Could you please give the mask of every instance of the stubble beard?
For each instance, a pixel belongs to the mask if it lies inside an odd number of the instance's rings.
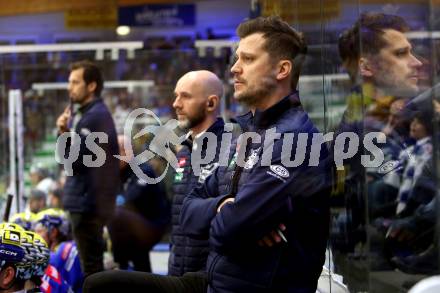
[[[234,97],[238,102],[243,104],[248,107],[253,107],[257,105],[261,100],[269,96],[273,92],[276,87],[276,81],[275,77],[266,77],[261,80],[261,84],[260,86],[245,90],[241,93],[234,93]]]
[[[189,131],[190,130],[194,127],[202,123],[206,118],[206,113],[203,111],[199,112],[194,116],[195,117],[189,118],[188,117],[182,120],[178,120],[178,126],[181,130],[185,131]]]

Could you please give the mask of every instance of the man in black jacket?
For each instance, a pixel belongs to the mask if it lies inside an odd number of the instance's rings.
[[[234,98],[249,107],[250,112],[237,118],[245,131],[238,139],[235,154],[226,166],[221,166],[205,182],[203,186],[195,188],[184,200],[181,215],[181,226],[187,235],[209,236],[210,249],[207,264],[208,292],[315,292],[324,261],[328,234],[329,214],[329,163],[327,150],[323,144],[324,139],[301,106],[299,94],[296,90],[302,63],[307,49],[303,36],[278,17],[261,17],[241,23],[237,30],[240,41],[236,53],[236,60],[231,69],[234,81]]]
[[[103,261],[104,243],[102,235],[104,225],[111,217],[114,210],[115,198],[119,184],[119,167],[118,162],[114,155],[119,155],[116,132],[113,120],[108,109],[100,97],[103,86],[102,74],[96,65],[88,61],[82,61],[71,64],[68,88],[71,104],[59,117],[57,121],[57,126],[60,134],[69,131],[74,133],[66,148],[66,153],[70,155],[71,150],[79,149],[78,158],[72,165],[72,175],[67,177],[64,189],[63,206],[70,214],[74,237],[78,247],[83,271],[86,276],[103,270]],[[102,140],[99,136],[92,139],[91,134],[102,134],[107,138]],[[94,164],[97,167],[89,167]]]
[[[176,171],[173,184],[172,224],[171,243],[171,252],[168,265],[169,269],[168,274],[174,276],[181,276],[188,272],[204,271],[208,252],[208,244],[207,239],[196,239],[187,236],[181,228],[179,220],[182,203],[185,197],[198,183],[202,183],[217,168],[218,154],[221,139],[225,124],[221,118],[217,118],[219,106],[219,99],[223,93],[223,85],[216,75],[208,71],[201,70],[190,72],[181,77],[176,85],[175,92],[174,108],[178,117],[180,127],[191,131],[191,136],[182,143],[182,147],[177,155],[179,167]],[[193,169],[193,163],[198,163],[191,155],[194,149],[201,147],[204,153],[209,145],[197,146],[195,138],[205,132],[214,133],[218,140],[216,152],[212,162],[202,165],[198,175]],[[202,157],[206,156],[205,152]]]
[[[224,129],[224,121],[218,117],[218,111],[223,93],[223,85],[221,81],[214,73],[204,70],[187,72],[178,80],[174,92],[175,98],[173,105],[177,115],[179,127],[183,130],[190,131],[188,137],[182,144],[177,154],[178,167],[175,172],[173,186],[173,199],[171,213],[171,220],[172,226],[168,277],[138,272],[113,271],[96,274],[88,278],[84,286],[84,292],[100,292],[108,290],[141,290],[147,292],[196,292],[205,291],[207,286],[206,279],[203,274],[192,273],[205,271],[207,257],[209,249],[208,237],[189,237],[182,229],[179,221],[182,203],[187,194],[199,184],[203,183],[207,177],[217,169],[222,136]],[[214,135],[215,139],[206,141],[201,138],[205,133]],[[216,147],[210,144],[216,142]],[[212,160],[203,160],[210,157]]]

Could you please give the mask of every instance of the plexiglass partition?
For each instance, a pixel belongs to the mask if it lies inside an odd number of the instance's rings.
[[[304,107],[321,132],[335,134],[328,147],[334,153],[347,151],[351,142],[347,139],[342,150],[335,147],[336,136],[342,133],[352,133],[358,138],[357,153],[343,161],[343,168],[334,171],[331,203],[330,236],[326,264],[329,274],[325,282],[330,292],[341,292],[345,285],[348,292],[405,292],[420,280],[439,273],[438,204],[439,129],[440,105],[438,85],[440,24],[437,20],[440,15],[440,4],[436,1],[408,0],[404,1],[362,0],[296,1],[258,1],[260,6],[254,12],[264,15],[279,14],[297,29],[303,32],[309,45],[299,84],[300,97]],[[214,42],[207,48],[197,49],[192,39],[173,40],[164,38],[160,44],[145,43],[144,49],[131,53],[122,50],[116,55],[106,50],[100,57],[94,51],[84,52],[19,53],[0,55],[0,193],[3,200],[8,185],[9,166],[8,94],[10,89],[20,89],[22,96],[26,194],[33,186],[29,171],[32,166],[43,165],[48,168],[53,176],[59,176],[61,170],[54,157],[56,136],[55,123],[57,117],[69,103],[66,89],[70,62],[83,59],[95,60],[103,70],[106,84],[102,97],[111,110],[118,132],[123,132],[124,126],[131,111],[141,107],[153,111],[163,123],[175,116],[172,106],[174,85],[178,78],[187,71],[199,69],[213,70],[224,82],[225,92],[221,116],[229,119],[247,110],[233,100],[229,74],[233,43],[218,44]],[[149,142],[150,135],[133,142],[136,152],[141,152]],[[146,117],[137,122],[137,130],[155,122]],[[163,167],[159,159],[154,166],[160,172]]]

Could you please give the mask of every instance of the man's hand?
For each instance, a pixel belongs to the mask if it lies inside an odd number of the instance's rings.
[[[282,242],[287,242],[287,240],[285,237],[283,232],[286,230],[286,226],[282,223],[280,224],[279,224],[278,228],[273,230],[267,235],[257,242],[259,246],[264,246],[271,247],[276,244]]]
[[[57,118],[56,125],[59,132],[61,134],[69,130],[68,127],[68,122],[70,118],[71,112],[69,107],[66,107],[66,108],[62,114]]]
[[[272,231],[267,235],[257,242],[259,246],[264,246],[271,247],[276,244],[282,242],[286,242],[287,244],[287,240],[283,232],[284,231],[286,230],[286,227],[282,222],[278,227]],[[219,213],[224,206],[229,203],[233,203],[235,202],[235,198],[225,198],[220,204],[217,209],[217,213]]]

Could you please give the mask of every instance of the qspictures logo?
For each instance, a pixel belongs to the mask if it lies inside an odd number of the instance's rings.
[[[276,127],[265,130],[264,133],[250,132],[241,133],[237,139],[238,148],[234,157],[235,163],[241,167],[248,169],[253,167],[258,163],[269,168],[271,172],[283,179],[288,173],[287,168],[293,168],[302,165],[319,166],[322,145],[334,140],[334,147],[331,155],[338,170],[344,170],[344,161],[354,157],[362,145],[367,154],[361,155],[360,160],[362,165],[367,168],[380,168],[384,162],[384,155],[378,144],[386,144],[386,135],[381,132],[371,132],[364,135],[362,141],[355,132],[343,132],[334,137],[334,133],[277,133]],[[176,170],[180,167],[175,154],[172,150],[171,145],[179,145],[187,138],[188,134],[178,136],[175,130],[178,126],[178,120],[170,119],[163,125],[160,120],[152,111],[144,108],[138,108],[130,113],[124,126],[124,135],[136,139],[148,134],[154,135],[148,148],[134,157],[115,155],[118,159],[127,162],[139,179],[149,184],[155,184],[161,181],[167,173],[169,166]],[[67,176],[73,176],[73,164],[80,160],[85,167],[96,168],[104,166],[106,158],[106,152],[98,145],[108,143],[108,135],[103,132],[93,132],[84,128],[77,132],[67,132],[59,136],[57,141],[55,158],[57,162],[63,165]],[[205,132],[194,139],[194,144],[207,146],[204,148],[193,148],[191,155],[191,167],[196,176],[202,175],[206,177],[206,166],[215,161],[219,142],[220,148],[217,166],[229,166],[231,148],[234,139],[232,133],[234,126],[230,123],[226,123],[220,140],[212,132]],[[141,169],[140,165],[149,161],[155,156],[159,156],[167,162],[164,171],[155,178],[148,177]],[[146,116],[153,119],[155,123],[147,126],[132,136],[133,131],[136,120]],[[245,156],[248,143],[260,145],[258,149],[253,149],[248,157]],[[124,146],[126,150],[133,150],[131,140],[127,139]],[[94,155],[81,155],[81,148],[86,148]],[[274,145],[281,143],[281,152],[274,152]],[[279,162],[273,165],[274,153],[280,158]],[[307,156],[309,162],[305,162]]]

